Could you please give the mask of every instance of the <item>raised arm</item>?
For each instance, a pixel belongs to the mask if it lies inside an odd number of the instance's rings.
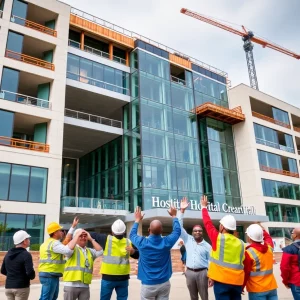
[[[136,207],[135,212],[135,222],[132,228],[130,233],[129,238],[136,247],[139,248],[144,238],[142,237],[137,234],[138,230],[139,222],[143,220],[144,214],[142,214],[141,209],[140,207]]]
[[[77,217],[75,217],[73,221],[72,226],[69,230],[65,238],[62,242],[63,245],[68,245],[68,243],[72,240],[73,234],[79,222],[79,218]]]
[[[183,223],[183,219],[184,213],[186,209],[189,205],[190,204],[187,199],[187,197],[185,197],[181,200],[180,207],[180,212],[178,216],[178,220],[181,228],[181,233],[180,237],[183,239],[184,243],[187,243],[189,236],[185,229],[184,230]]]
[[[218,230],[215,228],[210,218],[207,208],[208,203],[207,196],[202,196],[201,199],[201,209],[204,226],[211,241],[213,250],[216,250],[217,244],[217,238],[219,234]]]
[[[168,211],[169,215],[173,218],[173,229],[172,233],[165,237],[165,244],[171,249],[179,238],[181,233],[181,228],[177,216],[176,218],[177,213],[177,209],[173,206],[172,205]]]

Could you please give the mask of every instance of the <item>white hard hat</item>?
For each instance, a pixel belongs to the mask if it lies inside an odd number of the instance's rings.
[[[236,230],[236,222],[235,218],[231,215],[225,215],[220,221],[220,223],[226,228],[224,229],[232,230]]]
[[[31,237],[27,232],[23,230],[20,230],[16,232],[13,236],[13,240],[15,245],[19,245],[20,244],[26,239]]]
[[[126,225],[125,224],[122,220],[119,219],[117,220],[113,223],[111,227],[112,231],[115,235],[123,235],[121,234],[125,233],[126,229]]]
[[[79,228],[75,230],[73,234],[73,237],[75,237],[78,232],[83,231],[83,229],[81,228]]]
[[[257,224],[252,224],[247,228],[246,233],[250,239],[256,242],[263,242],[263,229]]]

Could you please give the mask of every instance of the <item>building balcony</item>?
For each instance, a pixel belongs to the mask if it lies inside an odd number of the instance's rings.
[[[232,109],[230,109],[223,107],[210,103],[208,103],[208,102],[196,107],[193,111],[194,112],[201,117],[207,117],[221,121],[232,125],[236,124],[245,120],[245,116],[242,112],[242,110],[240,106]]]
[[[38,58],[27,55],[20,53],[19,53],[6,49],[5,53],[5,57],[23,62],[29,64],[44,68],[50,70],[54,71],[55,69],[55,68],[54,64],[51,63],[44,60],[38,59]]]
[[[126,201],[122,200],[102,199],[96,198],[74,197],[72,196],[66,196],[62,198],[62,207],[70,207],[87,208],[91,208],[105,210],[103,209],[118,210],[125,210],[125,202]]]
[[[96,49],[86,45],[81,46],[83,45],[79,42],[75,41],[69,39],[69,46],[79,49],[91,54],[99,56],[106,59],[109,59],[124,65],[127,65],[126,59],[124,59],[115,55],[114,56],[113,54],[111,59],[111,55],[107,52]]]
[[[284,170],[268,167],[269,166],[260,165],[260,170],[263,171],[277,174],[287,176],[299,178],[299,174],[297,173],[292,172]]]
[[[263,139],[259,138],[257,138],[256,136],[256,143],[270,147],[282,150],[283,151],[289,152],[291,153],[295,153],[295,152],[294,148],[286,146],[273,142]]]
[[[4,146],[8,146],[10,147],[23,149],[35,151],[44,152],[49,153],[49,145],[37,142],[13,138],[8,137],[0,136],[0,145]]]
[[[90,114],[82,112],[69,109],[65,109],[65,116],[77,119],[86,121],[100,124],[114,127],[121,128],[122,128],[122,122],[120,121],[107,118],[100,116]]]
[[[11,22],[13,22],[17,24],[22,25],[24,26],[40,32],[50,35],[54,37],[57,37],[57,31],[50,28],[42,25],[20,17],[13,15],[11,17]]]
[[[266,121],[272,123],[286,128],[291,129],[291,126],[290,125],[280,121],[274,119],[265,115],[258,113],[254,111],[252,111],[252,115],[255,117]]]
[[[34,106],[46,109],[51,109],[51,104],[49,101],[33,97],[26,95],[16,93],[7,91],[5,90],[0,90],[0,99],[2,99],[15,102],[18,103],[31,106]]]

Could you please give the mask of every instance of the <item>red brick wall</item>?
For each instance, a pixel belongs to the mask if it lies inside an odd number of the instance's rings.
[[[180,258],[180,251],[178,250],[172,250],[172,258],[173,272],[182,272],[182,264]],[[30,283],[39,283],[38,272],[38,270],[39,252],[33,251],[35,252],[31,252],[33,258],[34,268],[36,272],[36,278]],[[102,258],[100,257],[95,260],[95,261],[93,273],[93,279],[100,278],[102,277],[99,273]],[[131,274],[136,276],[137,272],[136,268],[137,264],[136,263],[137,261],[133,259],[130,259],[131,267]],[[5,276],[4,276],[0,274],[0,286],[3,286],[5,283]],[[0,252],[0,264],[2,264],[3,259],[6,253],[7,252]]]
[[[180,252],[179,250],[172,250],[172,262],[173,272],[182,272],[182,263],[180,257],[181,257]],[[33,259],[34,267],[36,271],[36,278],[31,282],[34,283],[39,283],[38,272],[38,270],[39,252],[31,252]],[[93,279],[100,278],[102,277],[99,273],[102,258],[100,257],[95,261],[93,273]],[[131,274],[136,276],[137,272],[136,268],[137,264],[136,263],[137,261],[133,259],[130,259],[131,267]],[[282,253],[275,253],[275,259],[278,264],[281,260]],[[0,286],[3,286],[5,283],[5,276],[4,276],[0,274]],[[2,264],[3,258],[5,256],[6,252],[0,252],[0,264]]]

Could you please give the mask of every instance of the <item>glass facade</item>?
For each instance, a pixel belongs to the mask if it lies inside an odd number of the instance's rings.
[[[300,185],[284,182],[277,181],[266,179],[262,179],[263,195],[267,197],[282,198],[294,200],[300,200]]]
[[[21,34],[16,33],[12,31],[9,31],[8,36],[7,42],[6,49],[17,53],[22,53],[24,36]],[[15,57],[19,58],[19,55]]]
[[[61,193],[61,197],[70,196],[76,196],[76,190],[77,164],[77,160],[75,159],[63,158],[62,169],[62,174]]]
[[[1,110],[0,111],[0,136],[8,137],[12,137],[13,133],[14,121],[14,113],[12,112]]]
[[[27,16],[27,12],[28,4],[22,1],[16,0],[14,0],[13,3],[11,19],[14,22],[21,25],[25,26]],[[18,17],[20,18],[14,18],[14,16]]]
[[[45,216],[42,215],[18,214],[0,213],[0,251],[6,251],[14,247],[13,241],[13,237],[14,233],[20,230],[25,230],[32,237],[30,238],[31,242],[30,249],[38,251],[39,250],[39,246],[43,243],[44,235]]]
[[[271,147],[285,151],[293,153],[295,153],[294,146],[293,137],[290,135],[276,131],[276,130],[254,123],[254,128],[256,140],[257,143]]]
[[[290,124],[289,120],[289,116],[288,113],[284,111],[274,107],[272,107],[272,111],[274,119],[278,121],[282,122],[289,125]]]
[[[40,168],[28,166],[12,164],[4,163],[0,163],[0,200],[4,200],[25,202],[46,203],[47,183],[48,170],[44,168]]]
[[[300,208],[299,206],[295,206],[283,204],[269,203],[265,203],[266,207],[266,212],[268,216],[270,221],[277,222],[292,222],[296,223],[300,222]]]
[[[16,101],[17,95],[13,94],[14,93],[18,93],[19,77],[19,71],[7,68],[4,67],[3,70],[2,74],[1,91],[7,91],[12,93],[10,93],[2,92],[4,93],[3,97],[5,100]]]
[[[129,73],[124,72],[102,64],[86,59],[80,57],[69,53],[67,63],[67,78],[71,79],[102,88],[126,95],[130,95],[129,88]]]

